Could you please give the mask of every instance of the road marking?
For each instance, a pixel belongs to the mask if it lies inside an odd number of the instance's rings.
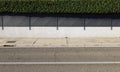
[[[43,48],[69,48],[67,49],[72,48],[111,48],[115,49],[116,48],[120,48],[120,47],[67,47],[65,46],[61,47],[63,46],[59,47],[54,47],[51,46],[47,47],[0,47],[0,49],[21,49],[19,48],[24,49],[25,49],[29,48],[27,49],[31,48],[29,49],[33,48],[35,49],[38,48],[36,49]]]
[[[26,64],[24,65],[29,64],[27,65],[32,64],[120,64],[120,62],[0,62],[0,64],[6,64],[4,65],[15,64],[13,65],[22,64]]]

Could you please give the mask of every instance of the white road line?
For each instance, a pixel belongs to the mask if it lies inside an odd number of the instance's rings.
[[[19,48],[24,49],[28,49],[26,48],[30,49],[28,48],[35,48],[33,49],[39,48],[37,49],[42,48],[111,48],[115,49],[116,48],[120,48],[120,47],[101,47],[103,46],[99,47],[68,47],[64,46],[56,47],[48,46],[50,47],[30,47],[26,46],[28,47],[0,47],[0,49],[21,49]]]
[[[18,64],[22,64],[26,65],[27,63],[27,65],[32,64],[47,64],[45,65],[50,64],[120,64],[120,62],[0,62],[0,64],[4,64],[7,65],[12,64],[17,65]]]

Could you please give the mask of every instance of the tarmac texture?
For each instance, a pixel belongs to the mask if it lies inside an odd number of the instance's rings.
[[[117,47],[115,48],[116,47],[112,48],[114,47],[108,48],[96,48],[98,47],[92,48],[93,47],[89,48],[83,48],[85,47],[78,48],[80,47],[76,48],[63,47],[61,48],[0,48],[0,62],[117,62],[115,61],[119,62],[120,60],[120,48]]]
[[[0,38],[0,72],[120,72],[120,38]]]
[[[71,47],[61,47],[57,48],[53,47],[49,48],[46,47],[42,48],[24,48],[7,48],[1,47],[0,50],[0,72],[118,72],[120,71],[120,48],[118,47],[99,47],[101,48],[95,47],[90,47],[86,48],[82,47],[75,47],[77,48]],[[84,62],[83,64],[66,64],[69,62],[79,62],[77,63],[82,62],[80,63]],[[45,62],[47,63],[46,64],[41,64],[40,65],[40,61],[41,63]],[[47,64],[48,62],[53,62],[53,64]],[[32,64],[25,64],[23,63],[28,62]],[[34,64],[34,62],[38,62],[38,64]],[[109,62],[107,63],[105,64],[101,62]],[[60,63],[58,64],[54,64],[58,62]],[[85,62],[89,62],[87,65]],[[97,62],[92,64],[92,63],[91,62]],[[119,62],[118,64],[114,62]],[[18,65],[17,62],[20,62]],[[112,62],[114,63],[108,63],[111,62]],[[11,63],[11,64],[8,63],[12,62]],[[64,64],[61,63],[64,62]],[[99,64],[97,63],[98,61],[99,63]],[[13,63],[15,64],[12,64]]]
[[[36,64],[38,65],[0,65],[0,72],[120,72],[120,64],[98,64],[88,65],[84,64],[78,65],[40,65]]]

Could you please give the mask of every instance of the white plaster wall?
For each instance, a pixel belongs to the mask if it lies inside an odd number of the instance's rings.
[[[113,27],[113,29],[112,31],[110,27],[86,27],[86,29],[85,31],[83,27],[59,27],[59,30],[56,29],[56,27],[32,27],[30,31],[29,28],[30,27],[4,27],[4,29],[3,31],[1,27],[0,30],[0,37],[34,37],[38,38],[39,37],[44,38],[42,37],[46,38],[45,37],[51,38],[49,37],[56,37],[54,38],[59,37],[120,37],[120,27]]]

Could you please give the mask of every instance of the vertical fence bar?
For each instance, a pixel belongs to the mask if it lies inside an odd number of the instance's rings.
[[[2,25],[2,30],[4,30],[4,27],[3,16],[1,17]]]
[[[112,19],[113,18],[110,19],[111,25],[111,30],[113,30]]]
[[[59,26],[58,21],[59,15],[57,14],[54,16],[57,17],[57,28],[55,29],[59,30]],[[54,9],[55,7],[54,12],[57,12],[56,8],[57,10],[57,5],[54,1]]]
[[[86,30],[85,19],[84,17],[84,30]]]
[[[31,30],[31,16],[27,17],[29,18],[29,30]]]
[[[59,30],[59,24],[58,23],[59,17],[57,15],[57,30]]]

